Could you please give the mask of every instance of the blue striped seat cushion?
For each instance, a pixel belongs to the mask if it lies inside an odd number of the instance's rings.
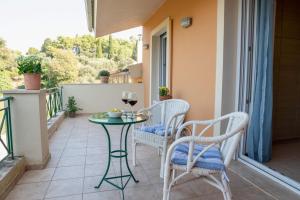
[[[225,166],[223,162],[221,153],[217,147],[211,147],[200,157],[197,160],[194,166],[200,168],[202,168],[212,170],[218,170],[220,171],[225,170]],[[187,164],[189,145],[188,147],[188,143],[183,143],[177,145],[174,150],[171,158],[171,162],[174,164],[181,165],[185,165]],[[195,158],[206,146],[204,145],[195,144],[194,147],[193,157]]]
[[[164,136],[165,132],[165,126],[161,124],[157,124],[155,125],[142,126],[140,129],[140,131],[141,131],[154,134],[161,136]],[[172,130],[173,129],[169,128],[168,133],[168,135],[170,135]]]

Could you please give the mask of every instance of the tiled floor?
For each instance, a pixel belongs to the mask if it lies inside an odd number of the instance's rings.
[[[74,119],[66,119],[58,130],[50,140],[50,149],[52,157],[45,170],[34,170],[26,172],[22,178],[8,196],[5,200],[38,200],[42,199],[63,200],[117,200],[121,199],[121,192],[105,182],[100,189],[93,189],[103,175],[107,158],[107,150],[106,137],[101,127],[94,124],[89,123],[86,116],[81,116]],[[138,166],[134,168],[132,167],[134,174],[140,181],[137,185],[131,180],[125,190],[125,199],[130,200],[157,200],[162,199],[162,187],[163,183],[159,176],[159,158],[156,150],[145,146],[138,146],[137,156],[138,160]],[[171,194],[171,200],[177,200],[181,199],[188,200],[204,199],[209,200],[223,199],[221,193],[217,190],[206,184],[200,180],[194,180],[175,186]],[[237,175],[229,171],[230,182],[233,194],[233,199],[265,200],[274,199]],[[110,127],[112,141],[114,148],[119,142],[119,127]],[[112,169],[109,173],[115,176],[119,171],[118,167],[119,165],[118,160],[115,160]]]
[[[289,141],[273,144],[272,154],[272,158],[269,162],[265,163],[268,166],[272,169],[280,173],[297,181],[300,182],[300,173],[299,169],[300,163],[300,158],[298,154],[292,153],[290,152],[300,152],[300,142],[299,140],[295,140],[293,141]]]

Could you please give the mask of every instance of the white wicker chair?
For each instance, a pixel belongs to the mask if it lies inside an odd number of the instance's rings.
[[[174,137],[176,132],[179,127],[183,123],[185,116],[188,111],[190,106],[186,101],[179,99],[171,99],[167,100],[155,103],[155,104],[148,108],[140,110],[139,112],[147,114],[149,117],[148,121],[140,125],[135,125],[133,128],[132,137],[133,159],[133,165],[136,166],[136,147],[138,143],[149,145],[158,149],[161,154],[161,166],[160,175],[163,179],[164,168],[163,170],[167,150],[167,146],[169,142],[174,141]],[[163,124],[164,128],[164,135],[162,136],[154,134],[140,130],[141,126],[150,126],[157,124]]]
[[[192,174],[199,178],[203,178],[204,181],[222,191],[225,200],[230,200],[232,195],[230,189],[226,172],[226,170],[215,170],[200,168],[195,166],[196,161],[206,152],[213,147],[217,147],[220,151],[221,155],[221,162],[225,169],[227,168],[235,153],[241,137],[248,123],[248,114],[241,112],[235,112],[213,120],[205,121],[190,121],[183,124],[178,130],[176,135],[176,139],[170,147],[169,147],[166,158],[164,177],[164,181],[163,200],[169,200],[169,196],[171,188],[178,180],[188,174]],[[188,145],[188,151],[186,160],[187,160],[186,165],[173,164],[172,155],[176,146],[180,144]],[[219,136],[207,137],[202,135],[210,128],[224,120],[229,120],[225,134]],[[181,131],[188,126],[191,126],[192,130],[192,136],[185,136],[180,138]],[[196,144],[202,144],[203,150],[195,154],[194,149]],[[197,126],[199,125],[206,126],[199,134],[196,134]],[[180,175],[176,176],[176,171],[182,171]],[[214,175],[220,175],[221,180],[217,179]],[[171,171],[173,176],[170,178]]]

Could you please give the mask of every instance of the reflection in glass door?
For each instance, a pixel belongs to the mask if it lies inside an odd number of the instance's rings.
[[[166,76],[167,60],[167,55],[166,57],[167,51],[167,36],[166,32],[160,35],[160,53],[159,60],[160,58],[159,67],[159,86],[166,86],[166,82],[167,74]]]

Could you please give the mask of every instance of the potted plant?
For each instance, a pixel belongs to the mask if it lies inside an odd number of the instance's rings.
[[[173,97],[168,93],[170,92],[168,88],[166,87],[159,87],[159,97],[160,101],[167,100],[167,99],[171,99]]]
[[[74,118],[76,116],[76,112],[83,109],[80,109],[82,108],[77,107],[77,104],[74,96],[70,96],[72,97],[68,97],[68,101],[66,105],[66,110],[69,117]]]
[[[39,90],[41,86],[41,82],[42,66],[42,59],[39,57],[35,55],[31,55],[27,56],[19,56],[16,60],[16,61],[18,65],[19,74],[23,74],[24,76],[24,81],[25,89],[30,90]]]
[[[110,72],[106,70],[101,70],[99,73],[98,78],[100,78],[102,84],[103,83],[108,83],[110,75]]]

